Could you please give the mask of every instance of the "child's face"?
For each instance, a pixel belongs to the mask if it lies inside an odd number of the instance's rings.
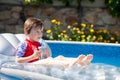
[[[41,30],[38,26],[37,28],[32,28],[30,34],[27,35],[30,40],[34,41],[38,41],[42,38],[43,32],[43,27]]]

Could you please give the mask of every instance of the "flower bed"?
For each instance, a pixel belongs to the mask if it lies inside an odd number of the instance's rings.
[[[54,19],[50,21],[53,23],[51,24],[53,24],[51,29],[46,30],[46,33],[49,40],[57,40],[70,41],[74,41],[89,42],[97,42],[112,43],[120,43],[120,39],[117,33],[113,33],[108,31],[104,29],[96,30],[94,28],[94,24],[90,24],[80,23],[82,24],[75,23],[71,25],[67,25],[66,28],[67,29],[62,29],[62,24],[61,22]]]

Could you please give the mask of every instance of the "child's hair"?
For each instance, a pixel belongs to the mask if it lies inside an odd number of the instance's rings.
[[[41,30],[43,28],[43,24],[41,20],[37,18],[29,18],[25,21],[24,26],[24,32],[25,34],[29,34],[32,28],[37,28],[38,26]]]

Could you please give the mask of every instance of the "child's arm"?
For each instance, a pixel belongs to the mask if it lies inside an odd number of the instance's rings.
[[[26,57],[22,57],[16,58],[16,62],[19,63],[26,63],[35,59],[38,59],[40,56],[40,51],[38,50],[36,50],[33,55]]]

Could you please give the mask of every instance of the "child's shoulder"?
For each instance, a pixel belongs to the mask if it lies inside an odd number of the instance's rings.
[[[25,47],[27,46],[27,42],[25,41],[23,41],[19,43],[18,46]]]

